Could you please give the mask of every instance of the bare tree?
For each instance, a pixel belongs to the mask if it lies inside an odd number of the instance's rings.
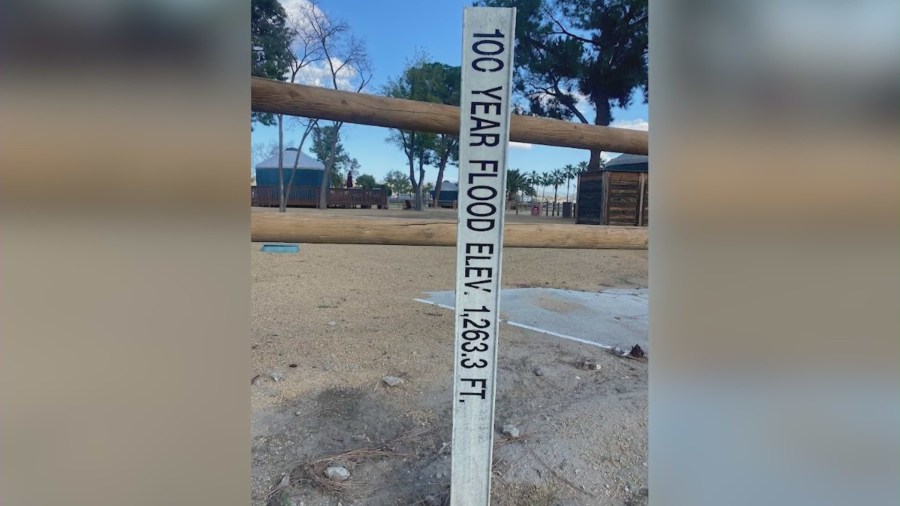
[[[349,26],[345,21],[332,19],[328,16],[315,1],[311,1],[299,8],[295,20],[295,28],[303,42],[297,45],[298,52],[306,56],[306,60],[298,59],[297,65],[292,65],[292,73],[295,66],[299,66],[296,75],[315,62],[321,62],[322,66],[314,68],[316,77],[311,84],[322,85],[338,90],[361,92],[372,78],[368,54],[364,43],[351,35]],[[329,153],[324,162],[325,167],[320,189],[319,208],[327,207],[328,188],[335,161],[335,150],[343,122],[333,121],[334,133]],[[304,130],[304,140],[316,125],[309,121]]]
[[[254,166],[263,161],[277,154],[279,147],[277,141],[271,141],[267,144],[260,142],[254,143],[251,148],[251,161]]]
[[[310,25],[306,10],[315,11],[319,9],[313,2],[297,11],[289,12],[287,26],[291,36],[290,59],[288,72],[290,82],[294,83],[301,79],[305,70],[315,63],[322,61],[325,57],[325,52],[319,44],[319,39]],[[302,128],[302,132],[292,166],[290,175],[285,185],[283,155],[279,155],[279,212],[286,212],[288,198],[299,163],[303,146],[317,123],[316,119],[303,118],[298,120]],[[283,115],[278,115],[279,141],[279,150],[283,153],[284,149],[283,138]]]

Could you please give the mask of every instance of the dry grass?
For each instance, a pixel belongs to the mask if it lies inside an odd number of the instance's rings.
[[[391,450],[376,448],[362,448],[322,457],[310,461],[296,469],[292,475],[299,474],[300,481],[307,480],[324,490],[333,493],[343,493],[351,486],[351,480],[337,481],[327,478],[324,473],[327,468],[338,463],[350,463],[357,464],[363,461],[386,457],[412,457],[412,454],[404,454]]]
[[[325,470],[332,465],[349,465],[353,466],[368,460],[383,458],[413,458],[417,455],[399,451],[398,447],[401,442],[425,435],[432,430],[426,430],[405,435],[391,440],[378,447],[367,447],[350,450],[335,454],[320,456],[295,467],[291,474],[291,480],[295,483],[307,483],[312,484],[330,493],[338,494],[347,492],[353,484],[352,478],[345,481],[336,481],[325,477]],[[388,484],[383,487],[392,486]]]

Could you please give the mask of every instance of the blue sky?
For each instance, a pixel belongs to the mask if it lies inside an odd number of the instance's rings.
[[[392,0],[370,1],[348,0],[320,0],[320,6],[328,16],[345,20],[350,26],[354,35],[366,42],[373,68],[373,79],[364,92],[377,93],[388,80],[401,74],[407,60],[415,56],[417,51],[425,51],[433,60],[452,65],[460,65],[463,9],[472,1],[452,0],[431,1],[413,0]],[[405,158],[399,148],[385,142],[390,130],[379,127],[345,124],[342,130],[342,141],[348,153],[360,162],[362,173],[374,175],[379,181],[389,170],[409,171]],[[542,172],[587,160],[589,153],[584,150],[534,145],[513,145],[509,151],[509,166],[527,172],[535,171]],[[648,106],[637,96],[629,110],[613,109],[614,126],[645,129],[649,118]],[[251,135],[251,145],[277,143],[277,128],[257,125]],[[285,121],[285,147],[296,146],[302,131]],[[444,179],[455,181],[458,177],[456,167],[448,167]],[[434,182],[437,172],[437,168],[429,168],[426,173],[426,182]],[[286,7],[304,0],[281,0]],[[307,140],[303,151],[309,152]]]

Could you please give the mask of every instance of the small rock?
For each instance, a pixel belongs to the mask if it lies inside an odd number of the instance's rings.
[[[600,365],[593,359],[589,358],[585,358],[578,361],[577,366],[582,369],[589,370],[600,370]]]
[[[251,385],[256,385],[261,379],[262,378],[261,375],[255,375],[251,380]]]
[[[292,368],[297,368],[298,366],[298,364],[296,363],[293,363],[289,364],[289,367]]]
[[[635,358],[642,358],[645,356],[645,352],[643,350],[639,345],[634,345],[628,354],[628,356]]]
[[[283,379],[283,375],[279,372],[278,371],[274,371],[269,375],[273,381],[277,382]]]
[[[347,481],[350,477],[350,473],[345,467],[339,466],[332,466],[325,469],[325,475],[328,479],[336,481]]]
[[[294,414],[296,416],[301,416],[302,412],[300,411],[295,411]]]
[[[540,367],[536,367],[533,369],[533,373],[537,376],[543,376],[545,375],[545,371]]]
[[[617,393],[621,394],[626,392],[627,390],[628,389],[623,386],[616,386],[615,389]]]
[[[404,383],[404,380],[401,378],[393,376],[384,376],[382,380],[386,384],[391,387],[396,387]]]
[[[334,321],[329,321],[328,324],[330,326],[335,326],[336,324],[336,322]]]
[[[424,499],[425,504],[429,506],[440,506],[440,502],[435,496],[431,495],[427,495]]]
[[[278,488],[284,488],[289,486],[290,482],[290,476],[289,474],[285,474],[280,481]]]
[[[613,354],[620,357],[624,357],[628,353],[626,351],[621,348],[617,347],[613,347],[608,351]]]
[[[503,434],[513,438],[519,437],[520,433],[518,428],[511,424],[507,424],[502,427],[502,432]]]

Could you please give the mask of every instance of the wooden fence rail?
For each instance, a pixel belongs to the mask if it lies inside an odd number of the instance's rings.
[[[341,91],[263,79],[253,77],[251,81],[251,107],[253,111],[283,114],[378,126],[457,135],[460,127],[460,108],[451,106]],[[251,240],[272,242],[452,246],[456,243],[457,225],[455,221],[317,216],[275,213],[255,212],[251,214]],[[648,151],[648,132],[583,124],[551,119],[513,115],[510,125],[510,141],[646,155]],[[508,247],[590,249],[648,249],[648,231],[644,228],[570,225],[566,224],[506,224],[504,230],[504,245]]]
[[[274,113],[420,131],[457,135],[460,127],[459,107],[342,91],[270,80],[253,77],[251,81],[251,107],[253,111]],[[648,132],[584,124],[552,119],[513,115],[510,125],[510,141],[644,155],[648,154]]]

